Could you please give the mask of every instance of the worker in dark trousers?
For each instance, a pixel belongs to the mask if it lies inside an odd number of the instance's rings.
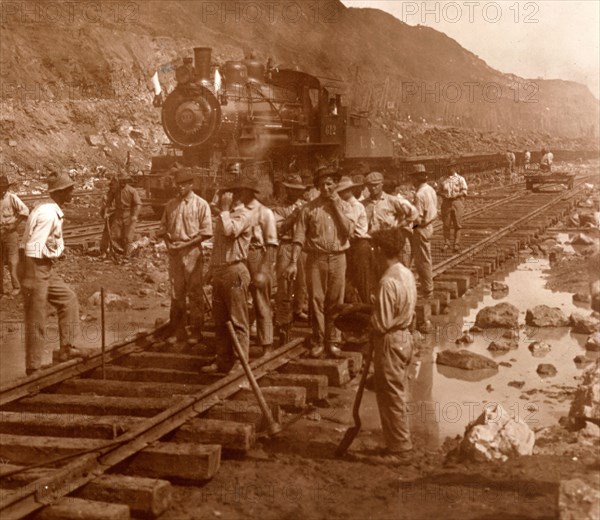
[[[108,194],[106,202],[107,208],[114,204],[115,209],[113,225],[110,231],[114,230],[114,238],[118,243],[122,250],[125,257],[129,256],[131,252],[133,239],[135,235],[136,226],[141,208],[141,199],[136,189],[131,185],[132,177],[126,173],[120,173],[117,179],[118,188]]]
[[[437,205],[437,196],[435,191],[427,182],[428,176],[424,164],[416,164],[411,176],[415,190],[414,205],[417,209],[419,215],[414,225],[412,250],[415,267],[419,277],[421,296],[426,299],[432,297],[433,293],[432,260],[431,251],[431,239],[433,235],[433,223],[437,218],[438,214]]]
[[[20,254],[19,273],[24,301],[25,318],[26,372],[30,376],[43,368],[44,350],[46,346],[47,316],[47,306],[49,302],[58,312],[60,348],[55,359],[61,362],[83,356],[84,352],[74,345],[80,337],[80,320],[78,299],[75,293],[53,269],[53,263],[61,257],[64,251],[63,228],[64,215],[62,209],[72,198],[74,183],[68,175],[53,172],[48,179],[48,190],[51,200],[40,204],[31,211],[25,227]]]
[[[249,330],[248,296],[251,279],[247,264],[248,254],[253,228],[256,224],[256,213],[247,207],[248,203],[255,198],[258,190],[255,184],[247,181],[239,181],[226,188],[220,195],[218,204],[220,212],[215,220],[213,248],[211,257],[210,278],[213,289],[213,306],[212,310],[217,344],[217,362],[202,368],[203,372],[229,371],[241,368],[239,361],[235,361],[234,349],[226,323],[231,320],[237,338],[247,359],[250,341]]]
[[[450,247],[451,233],[454,229],[454,243],[453,248],[454,252],[460,252],[460,244],[462,224],[462,220],[464,211],[464,198],[466,198],[468,189],[466,181],[457,171],[458,164],[451,161],[449,173],[441,183],[441,190],[442,202],[441,209],[443,224],[444,245],[442,250],[447,251]]]
[[[347,177],[341,177],[336,190],[342,200],[345,214],[353,223],[353,232],[350,238],[350,247],[347,253],[347,271],[346,299],[350,296],[349,288],[354,289],[356,300],[362,303],[370,303],[371,283],[371,248],[366,210],[363,204],[355,198],[354,191],[358,188],[362,188]]]
[[[12,285],[12,292],[6,293],[16,297],[20,292],[20,284],[17,271],[19,256],[18,233],[17,229],[20,223],[26,220],[29,214],[29,209],[21,200],[17,195],[9,191],[11,184],[5,174],[0,177],[0,298],[4,293],[4,265],[7,264]]]

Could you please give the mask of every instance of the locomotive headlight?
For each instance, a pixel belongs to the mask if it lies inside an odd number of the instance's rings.
[[[177,68],[175,73],[176,81],[180,84],[186,84],[190,82],[192,78],[192,75],[190,70],[190,68],[184,65]]]

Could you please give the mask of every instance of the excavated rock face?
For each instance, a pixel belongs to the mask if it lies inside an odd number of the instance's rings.
[[[514,329],[518,327],[518,321],[519,311],[514,305],[505,302],[492,306],[485,307],[478,312],[476,319],[475,326],[485,329],[498,327]]]
[[[570,317],[570,323],[572,330],[572,332],[586,334],[592,334],[600,330],[600,320],[592,316],[586,316],[580,313],[573,313]]]
[[[561,327],[569,325],[569,320],[561,310],[557,307],[550,307],[546,305],[539,305],[531,309],[528,309],[526,313],[526,324],[535,327]]]
[[[569,412],[569,417],[573,426],[578,429],[585,426],[585,417],[600,422],[600,358],[583,373],[582,380],[575,393]]]
[[[532,455],[535,442],[535,434],[524,421],[513,419],[509,413],[499,404],[489,404],[478,418],[467,426],[464,437],[460,446],[460,455],[466,459],[480,461],[506,460],[511,457],[527,455]]]
[[[439,364],[467,370],[496,369],[498,368],[498,364],[491,359],[486,357],[463,349],[456,351],[447,349],[439,352],[436,361]]]

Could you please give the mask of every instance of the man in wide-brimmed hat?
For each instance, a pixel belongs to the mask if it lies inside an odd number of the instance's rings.
[[[190,168],[180,168],[175,175],[174,179],[177,186],[178,195],[167,203],[162,217],[159,235],[164,238],[169,255],[169,274],[171,289],[170,323],[172,330],[180,340],[187,339],[186,326],[190,324],[190,331],[195,339],[200,340],[204,321],[203,262],[202,242],[213,236],[211,212],[208,202],[194,193],[193,189],[195,177]]]
[[[78,299],[75,293],[53,270],[53,263],[62,256],[64,250],[63,229],[63,206],[71,201],[75,182],[65,173],[52,172],[48,178],[48,192],[52,201],[41,203],[32,210],[27,220],[21,246],[19,272],[21,281],[25,312],[26,373],[29,375],[43,369],[48,302],[57,309],[59,325],[60,348],[56,358],[60,362],[82,356],[83,352],[74,345],[80,336],[79,323],[80,319]]]
[[[433,223],[437,218],[437,196],[435,190],[427,183],[428,175],[424,164],[415,164],[411,175],[411,179],[416,190],[415,194],[414,203],[419,215],[414,224],[412,250],[416,269],[419,277],[421,293],[424,298],[432,298],[433,292],[431,245],[430,241],[433,235]]]
[[[341,334],[334,324],[333,308],[343,303],[345,290],[346,252],[350,246],[349,240],[353,232],[354,224],[344,213],[342,201],[336,191],[336,173],[328,169],[316,169],[315,181],[320,193],[319,197],[311,201],[302,209],[294,232],[292,256],[287,271],[288,279],[293,280],[297,274],[297,263],[303,248],[307,255],[306,269],[309,298],[309,305],[312,322],[312,340],[311,357],[320,357],[326,349],[328,356],[337,357],[341,355],[339,348]]]
[[[253,229],[257,222],[256,215],[247,205],[259,193],[256,183],[243,180],[231,183],[219,191],[219,199],[218,204],[220,212],[215,220],[213,246],[211,258],[210,276],[213,288],[212,297],[212,311],[215,328],[217,355],[217,362],[202,368],[202,372],[228,371],[240,369],[241,365],[235,358],[233,346],[226,323],[231,320],[237,338],[247,359],[249,355],[249,316],[247,302],[251,279],[247,264],[250,242],[252,238]]]
[[[441,211],[443,223],[444,244],[443,251],[449,249],[452,229],[454,229],[454,252],[460,252],[460,243],[462,224],[462,218],[464,211],[464,204],[463,200],[467,195],[468,188],[466,181],[462,176],[458,174],[458,163],[453,159],[449,165],[448,175],[442,180],[440,188],[442,198]]]
[[[20,291],[20,284],[18,278],[17,270],[19,257],[18,248],[18,233],[17,228],[22,221],[26,220],[29,214],[29,209],[20,199],[17,195],[9,191],[11,184],[6,175],[0,175],[0,298],[4,293],[4,286],[3,282],[4,276],[3,267],[5,263],[8,265],[12,286],[11,296],[16,296]]]
[[[341,177],[336,190],[342,200],[345,214],[354,224],[353,234],[350,238],[350,247],[347,253],[347,275],[346,300],[350,299],[351,293],[348,289],[353,288],[356,294],[356,299],[363,303],[370,303],[371,277],[371,270],[370,266],[371,252],[370,238],[368,234],[368,223],[366,211],[364,205],[355,197],[354,192],[363,186],[353,181],[350,177]]]
[[[275,321],[279,329],[280,342],[285,342],[289,335],[291,325],[295,319],[306,321],[308,317],[305,311],[306,297],[305,255],[301,254],[297,261],[298,273],[296,279],[291,281],[286,278],[286,271],[292,255],[294,230],[301,209],[306,203],[302,195],[311,187],[305,185],[300,175],[294,174],[286,178],[282,184],[285,189],[286,197],[284,205],[274,209],[277,226],[277,230],[279,241],[276,264],[277,290],[275,301]]]
[[[114,204],[115,207],[113,224],[111,229],[125,256],[129,255],[135,232],[136,225],[142,205],[140,196],[136,189],[130,184],[133,180],[130,174],[125,172],[120,172],[117,177],[117,187],[112,191],[108,192],[106,202],[108,208]]]
[[[410,328],[414,316],[417,297],[415,280],[411,271],[402,264],[400,244],[394,237],[398,230],[390,229],[383,229],[372,234],[372,244],[375,251],[376,266],[382,275],[375,293],[375,301],[371,321],[373,348],[375,390],[385,443],[382,454],[388,462],[401,462],[411,455],[412,445],[407,413],[408,391],[408,369],[413,353],[413,340]]]

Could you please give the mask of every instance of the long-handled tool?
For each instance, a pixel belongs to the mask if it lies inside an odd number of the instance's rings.
[[[360,431],[362,425],[359,412],[366,382],[369,374],[369,370],[373,355],[373,340],[371,340],[365,362],[364,368],[354,401],[352,415],[353,415],[354,425],[347,429],[335,452],[336,457],[342,457],[346,452]]]
[[[242,366],[256,398],[261,409],[263,416],[267,422],[267,429],[269,436],[274,436],[281,432],[281,425],[274,420],[260,388],[253,374],[236,335],[231,321],[228,321],[226,324],[236,352],[238,358]]]

